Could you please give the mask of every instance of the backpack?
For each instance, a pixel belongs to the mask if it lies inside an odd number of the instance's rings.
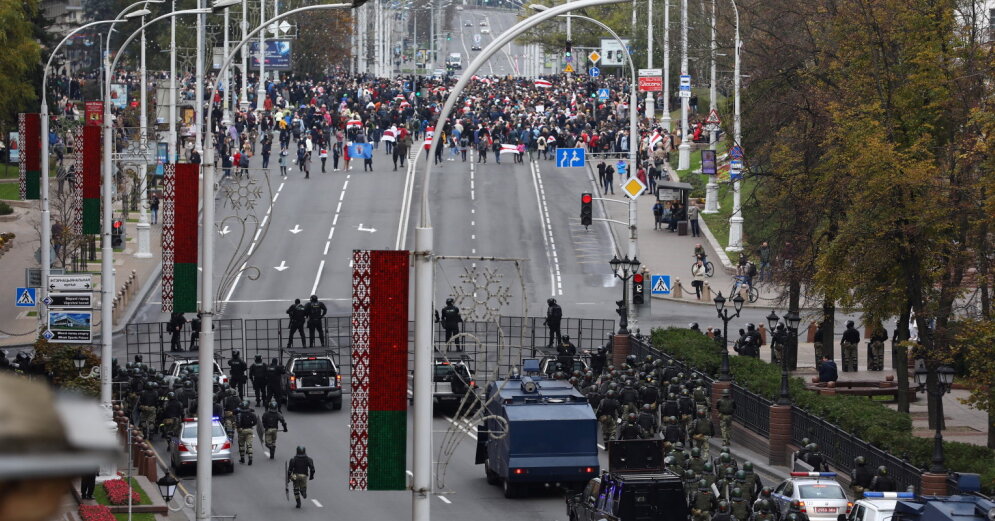
[[[746,271],[748,275],[752,277],[757,275],[757,269],[755,264],[751,262],[747,263],[747,267]]]

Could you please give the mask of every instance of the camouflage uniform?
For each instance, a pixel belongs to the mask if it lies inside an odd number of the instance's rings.
[[[253,460],[253,450],[254,428],[258,422],[256,415],[248,406],[248,402],[243,402],[243,409],[240,410],[236,418],[237,421],[240,462],[244,462],[244,459],[247,453],[249,460],[249,465],[251,465]]]
[[[716,403],[716,408],[720,415],[720,428],[724,446],[730,446],[733,415],[735,410],[736,404],[729,395],[728,390],[724,390],[722,398]]]

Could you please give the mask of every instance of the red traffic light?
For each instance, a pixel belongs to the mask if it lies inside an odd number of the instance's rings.
[[[115,220],[113,223],[113,228],[118,229],[122,227],[123,223],[123,222],[119,220]]]
[[[636,273],[633,275],[633,279],[634,283],[640,284],[643,283],[643,275],[640,273]]]
[[[582,203],[586,204],[592,202],[592,195],[587,193],[586,193],[582,195]]]

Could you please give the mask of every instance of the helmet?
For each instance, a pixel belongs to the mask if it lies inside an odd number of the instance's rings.
[[[304,446],[298,446],[296,450],[297,455],[306,455],[306,450]]]
[[[175,398],[175,393],[171,391],[167,393],[166,397],[171,400]]]
[[[772,493],[772,488],[768,486],[764,486],[760,492],[760,496],[763,497],[769,497]]]
[[[250,404],[249,400],[243,400],[241,404],[243,408],[247,408],[251,405]]]
[[[702,479],[698,481],[698,489],[701,490],[706,490],[709,488],[707,480],[703,479]]]
[[[846,327],[849,328],[854,327],[854,321],[852,320],[848,320],[846,323]]]
[[[274,357],[271,360],[271,364],[274,365],[278,365],[279,363],[279,362],[278,358]]]
[[[813,452],[818,450],[817,445],[814,443],[810,443],[805,446],[805,450],[811,451]]]
[[[738,499],[742,498],[742,490],[738,487],[734,487],[731,491],[730,493],[732,498],[734,498]]]
[[[728,389],[723,389],[721,393],[723,397],[726,397],[730,395],[730,390]]]
[[[855,465],[859,466],[863,466],[867,463],[866,462],[865,458],[863,456],[859,456],[854,459],[854,461]]]
[[[684,448],[684,444],[681,442],[679,441],[674,444],[674,449],[678,451],[683,451]]]
[[[735,479],[738,481],[742,481],[746,479],[746,475],[745,471],[741,470],[740,470],[735,473]]]
[[[630,422],[634,423],[637,419],[637,417],[635,413],[629,413],[627,418],[629,422]]]
[[[561,342],[565,342],[569,341],[569,338],[571,338],[567,335],[562,335],[561,338]]]
[[[734,469],[730,466],[724,468],[723,477],[725,479],[730,481],[734,479]]]
[[[729,507],[729,506],[728,502],[724,500],[720,500],[718,504],[718,509],[720,512],[724,512],[728,511]]]
[[[810,442],[809,438],[805,437],[801,439],[801,446],[803,447],[807,446]]]
[[[692,458],[696,458],[700,457],[700,449],[697,447],[695,447],[691,449],[691,456]]]
[[[878,467],[878,475],[883,476],[887,475],[888,471],[889,470],[883,465]]]
[[[770,504],[769,500],[765,499],[763,499],[759,501],[759,503],[757,509],[763,512],[769,512],[770,508]],[[769,491],[767,495],[769,496]],[[765,489],[767,488],[766,486]]]
[[[271,400],[268,405],[268,409],[269,411],[273,411],[277,410],[278,406],[275,400]]]
[[[236,351],[238,350],[234,351],[233,350],[232,357],[234,359],[240,358],[240,351]]]
[[[616,396],[616,391],[613,389],[609,389],[605,396],[608,398],[615,398]]]
[[[731,456],[728,452],[724,452],[720,455],[719,459],[720,463],[726,464],[731,462]]]
[[[747,325],[747,329],[748,331],[752,331],[756,328],[755,324],[751,323],[748,323]]]
[[[642,406],[643,411],[650,412],[652,411],[652,407],[651,404],[647,404],[649,403],[645,404]]]
[[[139,363],[143,362],[143,356],[140,354],[136,354],[134,358],[135,363]]]
[[[553,305],[556,304],[556,299],[554,298],[548,298],[547,300],[547,304],[549,305]]]
[[[453,305],[454,303],[454,299],[450,297],[446,299],[446,305]]]
[[[693,322],[689,324],[689,328],[693,330],[695,330],[699,329],[699,326],[697,322]]]
[[[747,474],[753,472],[753,463],[750,461],[746,461],[743,465],[743,469]]]
[[[655,358],[651,355],[646,355],[645,359],[643,360],[648,363],[652,363],[654,359]]]
[[[602,346],[597,348],[597,353],[600,354],[605,354],[606,350],[604,346]]]
[[[312,302],[316,302],[318,301],[318,297],[316,295],[312,294],[310,298],[311,303]]]
[[[713,471],[713,466],[711,462],[706,461],[703,466],[703,472],[706,473],[712,473]]]
[[[697,416],[700,418],[705,418],[706,416],[706,411],[703,409],[699,408],[697,411]]]

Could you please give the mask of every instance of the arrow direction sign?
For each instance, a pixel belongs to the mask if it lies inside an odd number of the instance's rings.
[[[48,281],[49,289],[53,291],[88,291],[92,289],[92,277],[89,275],[50,275]]]
[[[289,268],[286,264],[285,260],[282,260],[280,265],[273,268],[280,272],[281,272]]]
[[[289,230],[290,232],[291,233],[296,235],[302,231],[302,229],[299,224],[296,224],[294,228]]]
[[[220,230],[219,229],[219,234],[223,236],[227,234],[231,231],[227,225]]]
[[[360,223],[358,227],[358,231],[363,231],[372,233],[376,231],[375,228],[364,228],[362,223]]]
[[[93,307],[93,293],[50,293],[49,297],[44,300],[45,304],[51,307],[64,308],[89,309]]]

